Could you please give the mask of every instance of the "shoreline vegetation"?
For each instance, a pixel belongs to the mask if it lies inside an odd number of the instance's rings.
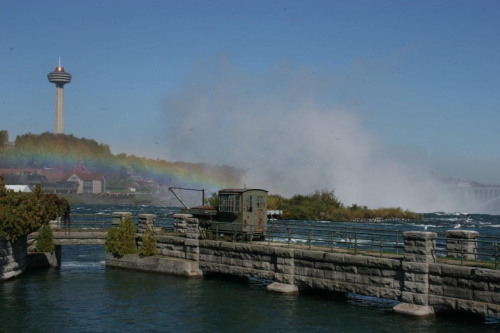
[[[317,190],[308,195],[297,194],[288,199],[280,195],[269,195],[268,200],[268,209],[273,210],[283,210],[283,219],[288,220],[314,220],[337,221],[341,222],[350,221],[371,221],[376,222],[381,220],[396,219],[407,220],[422,219],[424,215],[397,207],[392,207],[371,209],[365,206],[360,206],[355,204],[347,206],[340,202],[333,190],[324,189],[322,190]]]

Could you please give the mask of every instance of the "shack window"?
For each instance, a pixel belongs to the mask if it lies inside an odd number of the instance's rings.
[[[234,198],[235,196],[234,211],[235,213],[239,213],[241,208],[240,209],[241,203],[241,195],[235,195]]]
[[[253,210],[253,197],[252,195],[248,195],[246,198],[246,211],[248,212],[252,212]]]
[[[241,196],[239,195],[223,195],[221,196],[220,197],[220,201],[219,208],[221,212],[240,212],[240,206]]]
[[[257,196],[257,208],[262,209],[266,208],[265,207],[265,197],[263,196]]]
[[[220,205],[219,205],[221,213],[222,212],[231,212],[232,210],[233,204],[232,206],[233,196],[231,195],[223,195],[225,196],[220,196]]]

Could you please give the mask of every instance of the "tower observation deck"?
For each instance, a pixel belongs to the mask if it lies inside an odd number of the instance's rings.
[[[60,134],[64,133],[64,122],[63,95],[64,85],[71,82],[72,75],[64,71],[64,67],[61,66],[59,58],[59,65],[55,69],[55,70],[47,75],[49,82],[56,84],[56,94],[55,117],[55,121],[54,134]]]

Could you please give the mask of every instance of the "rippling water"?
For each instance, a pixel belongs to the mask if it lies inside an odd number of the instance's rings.
[[[102,246],[64,246],[62,250],[62,267],[58,269],[49,269],[26,274],[17,279],[0,284],[0,332],[230,332],[487,332],[499,332],[500,320],[487,317],[483,322],[471,322],[464,318],[456,320],[438,318],[416,319],[393,314],[392,309],[396,302],[351,295],[343,299],[317,295],[286,296],[266,293],[268,281],[254,280],[231,280],[212,277],[193,279],[104,267],[104,251]],[[426,217],[423,223],[437,225],[441,222]],[[409,226],[408,222],[399,222],[400,226]],[[420,229],[419,222],[411,227]],[[493,221],[498,217],[490,217]]]

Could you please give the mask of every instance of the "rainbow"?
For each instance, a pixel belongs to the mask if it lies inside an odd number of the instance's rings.
[[[92,173],[102,173],[106,175],[114,175],[124,172],[133,177],[165,186],[178,186],[209,189],[214,190],[238,186],[243,172],[244,171],[227,166],[214,166],[202,163],[194,163],[172,162],[143,158],[132,155],[121,154],[115,155],[111,154],[107,145],[105,151],[92,153],[83,151],[70,151],[63,149],[55,152],[51,150],[43,150],[38,147],[31,149],[14,149],[4,153],[4,157],[0,161],[0,169],[49,169],[62,172],[69,172],[78,166],[80,162]]]

